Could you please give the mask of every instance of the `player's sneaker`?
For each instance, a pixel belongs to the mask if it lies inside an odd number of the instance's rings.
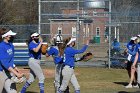
[[[124,87],[126,88],[132,88],[133,87],[132,84],[128,84],[128,85]]]
[[[132,86],[135,88],[139,88],[138,84]]]

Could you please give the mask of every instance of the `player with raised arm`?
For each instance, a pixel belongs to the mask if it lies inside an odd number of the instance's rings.
[[[75,93],[80,93],[80,87],[74,72],[75,64],[75,60],[74,56],[77,54],[79,54],[85,52],[88,46],[89,42],[89,41],[88,39],[85,45],[84,45],[82,49],[79,50],[75,49],[74,49],[76,38],[71,38],[67,44],[67,46],[64,51],[64,61],[63,59],[64,65],[64,69],[63,67],[62,74],[63,78],[62,83],[59,89],[59,92],[57,93],[63,93],[66,89],[69,83],[70,82],[71,82],[75,90]]]

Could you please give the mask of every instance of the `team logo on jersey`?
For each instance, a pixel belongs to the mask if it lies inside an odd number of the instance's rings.
[[[7,53],[10,55],[14,54],[13,53],[12,49],[11,48],[7,50]]]
[[[129,46],[129,49],[132,49],[132,46]]]

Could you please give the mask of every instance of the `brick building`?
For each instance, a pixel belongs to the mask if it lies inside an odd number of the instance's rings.
[[[77,24],[77,18],[76,13],[77,15],[77,11],[76,9],[69,8],[65,8],[61,9],[62,11],[62,16],[59,17],[54,19],[49,19],[50,21],[50,32],[53,37],[54,35],[59,33],[63,35],[63,37],[71,36],[72,37],[76,37],[76,33],[78,34],[79,42],[81,42],[82,43],[85,37],[91,38],[90,39],[93,44],[94,43],[104,43],[106,39],[105,34],[106,36],[106,28],[105,26],[108,20],[108,15],[107,11],[104,10],[106,9],[87,9],[89,10],[80,9],[79,14],[79,31],[76,30]]]

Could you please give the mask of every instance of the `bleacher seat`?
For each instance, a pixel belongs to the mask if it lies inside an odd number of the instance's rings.
[[[28,65],[28,60],[29,58],[28,53],[28,49],[26,48],[15,48],[14,61],[15,64],[19,66],[20,64],[20,66],[24,66]]]

